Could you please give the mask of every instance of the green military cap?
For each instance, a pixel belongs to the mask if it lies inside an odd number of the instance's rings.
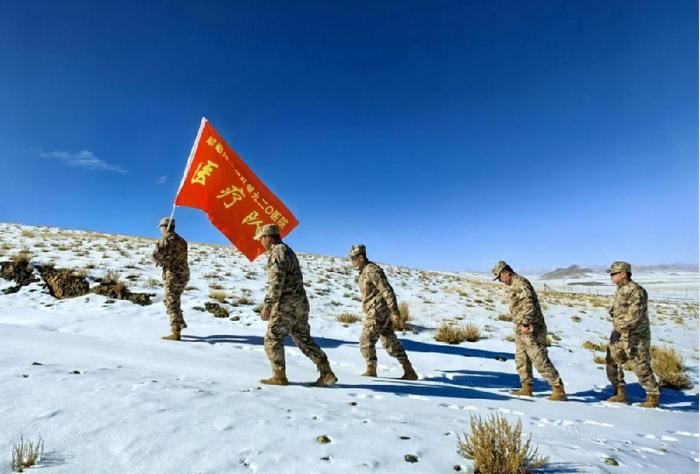
[[[504,261],[498,261],[492,270],[492,274],[494,275],[494,280],[498,280],[501,273],[503,271],[510,268],[508,264]]]
[[[629,263],[622,261],[614,261],[607,270],[607,273],[613,273],[624,272],[631,273],[631,266]]]
[[[269,236],[274,235],[279,236],[280,232],[278,226],[274,224],[266,224],[259,229],[254,238],[256,240],[260,240],[264,236]]]
[[[355,244],[351,246],[351,248],[349,254],[350,257],[354,257],[360,255],[366,255],[366,248],[364,244]]]
[[[161,218],[159,223],[159,227],[166,227],[170,226],[171,228],[176,226],[175,225],[175,219],[171,219],[167,217],[163,217],[165,218]]]

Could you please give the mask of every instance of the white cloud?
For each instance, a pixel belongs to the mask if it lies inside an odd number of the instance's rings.
[[[61,161],[67,166],[95,170],[101,170],[122,173],[128,173],[129,171],[121,167],[109,164],[103,160],[96,157],[92,151],[87,150],[83,150],[76,153],[65,151],[57,151],[47,152],[39,150],[37,153],[40,158],[53,159]]]
[[[162,175],[164,176],[160,176],[156,181],[157,184],[163,184],[167,182],[168,178],[166,175]]]

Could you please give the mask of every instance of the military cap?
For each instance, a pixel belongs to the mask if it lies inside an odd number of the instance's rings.
[[[494,280],[498,280],[501,273],[503,271],[507,269],[510,269],[510,266],[504,261],[498,261],[492,270],[492,274],[494,275]]]
[[[162,226],[173,228],[175,227],[175,219],[171,219],[167,217],[163,217],[165,218],[161,218],[159,223],[159,227],[164,227]]]
[[[629,263],[622,261],[614,261],[606,271],[608,272],[606,273],[613,273],[624,272],[631,273],[631,266]]]
[[[260,240],[264,236],[270,236],[274,235],[279,236],[280,232],[278,226],[274,224],[266,224],[259,229],[254,238],[256,240]]]
[[[366,248],[364,244],[355,244],[351,246],[351,248],[349,254],[350,257],[354,257],[360,255],[365,255],[366,257]]]

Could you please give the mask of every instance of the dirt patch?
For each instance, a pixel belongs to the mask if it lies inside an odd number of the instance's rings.
[[[152,303],[151,298],[154,294],[142,293],[136,293],[132,292],[121,282],[110,280],[104,280],[91,290],[93,293],[107,297],[112,299],[127,300],[139,305],[144,306],[151,305]]]
[[[18,292],[22,287],[40,280],[33,275],[33,270],[28,260],[20,260],[18,261],[10,261],[0,262],[0,277],[15,282],[15,286],[3,290],[3,293],[9,294]]]
[[[217,303],[207,302],[205,305],[205,310],[211,313],[216,317],[219,318],[225,318],[229,317],[229,311]]]
[[[47,287],[52,297],[59,299],[63,299],[83,296],[89,292],[89,284],[84,273],[71,269],[60,269],[47,265],[38,268],[41,276]]]

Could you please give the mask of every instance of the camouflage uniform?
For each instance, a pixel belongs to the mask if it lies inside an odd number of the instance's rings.
[[[380,340],[386,351],[403,365],[410,364],[408,357],[394,331],[391,314],[400,314],[395,294],[382,269],[373,262],[368,262],[360,269],[359,284],[361,289],[363,310],[366,315],[360,339],[360,346],[361,352],[368,365],[376,366],[377,360],[375,344]]]
[[[656,396],[660,394],[658,383],[651,368],[650,341],[650,328],[647,310],[647,291],[630,278],[618,284],[610,314],[613,320],[613,328],[619,335],[619,339],[615,341],[611,340],[607,350],[606,359],[606,367],[607,377],[614,387],[625,387],[623,364],[629,362],[640,383],[648,395]],[[623,262],[615,262],[610,269],[614,271],[630,271],[631,267]],[[615,264],[619,266],[622,270],[616,268]],[[628,266],[622,268],[623,264]]]
[[[153,253],[153,258],[157,265],[163,267],[164,297],[164,304],[171,323],[171,327],[179,329],[187,327],[180,305],[180,298],[189,280],[188,251],[188,243],[171,229],[164,237],[159,240]]]
[[[533,365],[542,376],[551,386],[561,386],[562,382],[558,372],[548,357],[547,344],[547,329],[536,293],[530,282],[518,274],[513,273],[509,288],[509,305],[514,324],[516,349],[515,358],[516,366],[522,385],[533,384],[533,374],[532,369]],[[529,326],[529,334],[521,334],[520,329]]]
[[[264,340],[264,348],[274,371],[285,371],[284,340],[289,334],[300,350],[318,366],[327,365],[328,361],[327,357],[310,335],[309,316],[309,304],[304,287],[302,274],[298,260],[293,250],[283,243],[279,243],[272,246],[268,252],[269,258],[267,266],[268,285],[263,307],[269,308],[271,312],[267,331]]]

